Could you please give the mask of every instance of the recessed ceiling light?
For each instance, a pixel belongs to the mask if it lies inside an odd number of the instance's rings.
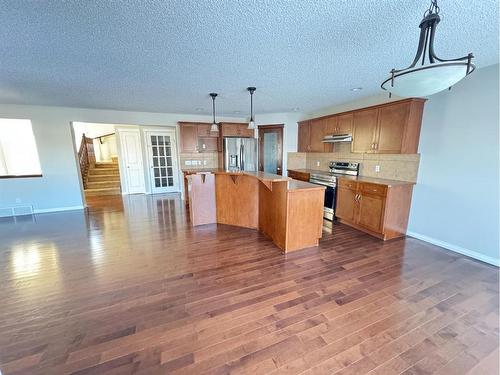
[[[355,88],[351,88],[350,91],[356,92],[359,91],[360,91],[364,88],[360,87],[353,87]]]
[[[239,114],[242,112],[239,110],[234,110],[233,113],[235,114]]]
[[[200,112],[204,111],[204,108],[199,107],[194,109],[196,110],[194,111]]]
[[[292,109],[293,112],[297,112],[301,109],[299,107],[295,107],[293,108]]]

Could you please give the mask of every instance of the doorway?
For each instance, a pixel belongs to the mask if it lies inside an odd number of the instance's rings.
[[[259,150],[259,171],[281,175],[282,175],[283,147],[283,124],[276,124],[274,125],[264,125],[258,126]]]
[[[157,131],[145,131],[150,174],[151,192],[154,193],[178,192],[180,190],[177,169],[177,155],[175,134],[175,130],[164,131],[160,130]]]

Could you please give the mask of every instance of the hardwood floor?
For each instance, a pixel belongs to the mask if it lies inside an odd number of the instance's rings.
[[[256,231],[221,225],[190,227],[184,205],[176,195],[154,196],[107,197],[95,199],[87,213],[79,211],[39,215],[34,218],[0,221],[0,370],[5,374],[371,374],[481,374],[498,374],[499,332],[498,269],[410,238],[383,242],[343,225],[326,228],[319,247],[284,255],[264,236]]]

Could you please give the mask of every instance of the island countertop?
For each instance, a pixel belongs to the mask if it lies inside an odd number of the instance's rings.
[[[205,173],[223,174],[230,175],[243,175],[253,177],[262,182],[266,184],[277,182],[287,182],[287,186],[288,190],[292,191],[305,190],[324,190],[325,187],[307,182],[295,180],[291,179],[291,178],[275,174],[259,171],[231,171],[223,169],[200,169],[198,170],[186,170],[182,171],[186,174]]]

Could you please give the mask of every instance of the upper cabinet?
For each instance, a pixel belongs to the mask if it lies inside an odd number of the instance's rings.
[[[194,124],[190,123],[180,123],[180,128],[181,152],[198,152],[198,126]]]
[[[318,119],[310,121],[310,152],[325,152],[325,145],[322,141],[325,136],[325,129],[326,121],[323,119]]]
[[[353,114],[353,140],[351,146],[351,151],[355,153],[367,153],[374,152],[374,147],[377,130],[378,109],[370,109],[357,111]]]
[[[224,123],[224,122],[219,125],[221,137],[225,137],[227,136],[234,137],[255,138],[255,131],[252,129],[248,129],[248,124],[244,123]]]
[[[352,134],[351,152],[356,153],[417,153],[423,109],[425,100],[412,98],[347,112],[310,120],[299,123],[298,142],[300,152],[321,152],[330,150],[331,145],[320,144],[322,138],[326,135],[333,135]]]
[[[298,122],[298,152],[310,152],[310,122],[308,121]]]

